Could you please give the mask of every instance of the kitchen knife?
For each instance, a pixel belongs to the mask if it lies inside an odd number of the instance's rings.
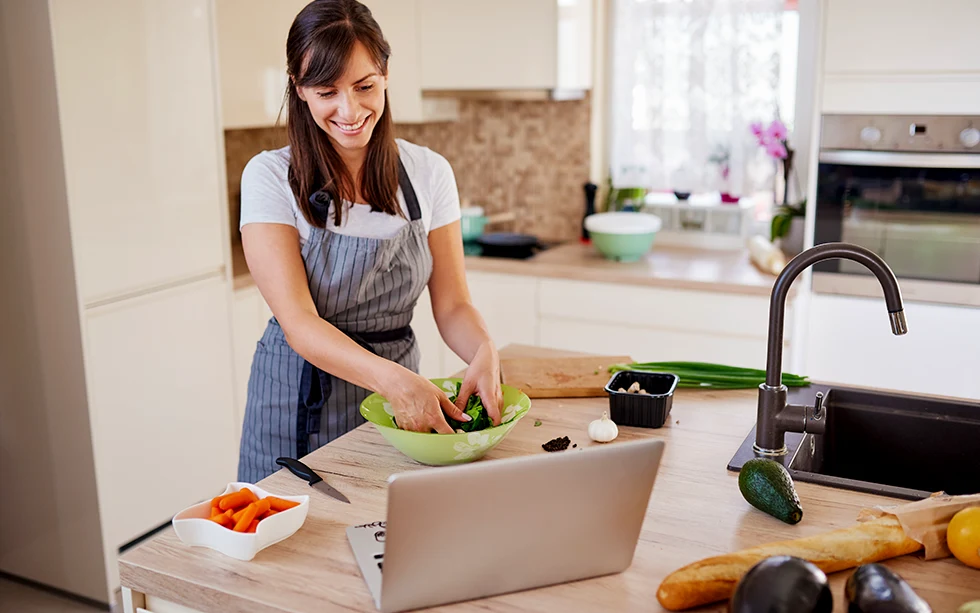
[[[296,476],[308,482],[310,486],[336,499],[349,504],[349,499],[343,494],[328,484],[314,471],[297,459],[286,457],[279,457],[275,463],[286,468]]]

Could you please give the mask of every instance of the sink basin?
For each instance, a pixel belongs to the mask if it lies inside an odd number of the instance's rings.
[[[827,426],[824,435],[786,433],[785,440],[788,452],[781,460],[795,480],[913,500],[927,497],[934,492],[943,491],[949,494],[970,494],[980,492],[980,403],[865,390],[840,386],[813,385],[791,390],[787,399],[790,403],[812,405],[817,391],[824,391]],[[729,463],[728,470],[738,471],[747,460],[754,457],[755,427]]]

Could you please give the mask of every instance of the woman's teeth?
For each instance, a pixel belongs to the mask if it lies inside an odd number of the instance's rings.
[[[347,124],[335,122],[343,131],[355,131],[361,128],[367,120],[368,116],[365,116],[361,121],[355,124]]]

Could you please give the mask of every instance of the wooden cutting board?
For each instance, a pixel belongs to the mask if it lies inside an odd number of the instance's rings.
[[[610,365],[622,363],[630,363],[634,360],[628,356],[590,356],[584,357],[549,358],[504,358],[500,360],[501,378],[504,384],[520,389],[532,398],[600,397],[606,394],[603,388],[612,376],[608,371]]]

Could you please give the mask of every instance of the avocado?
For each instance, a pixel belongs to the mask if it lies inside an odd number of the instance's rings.
[[[741,469],[738,479],[739,488],[744,498],[753,506],[789,524],[795,524],[802,520],[803,513],[802,508],[792,480],[788,472],[782,464],[773,460],[760,458],[754,458],[747,461]]]
[[[847,580],[845,588],[845,596],[848,603],[848,613],[932,613],[931,607],[899,576],[883,565],[873,563],[860,566]]]
[[[977,600],[965,603],[957,609],[957,613],[980,613],[980,600]]]
[[[782,555],[769,557],[753,566],[741,579],[729,603],[729,613],[830,613],[833,609],[833,599],[825,573],[812,563],[795,557]]]

